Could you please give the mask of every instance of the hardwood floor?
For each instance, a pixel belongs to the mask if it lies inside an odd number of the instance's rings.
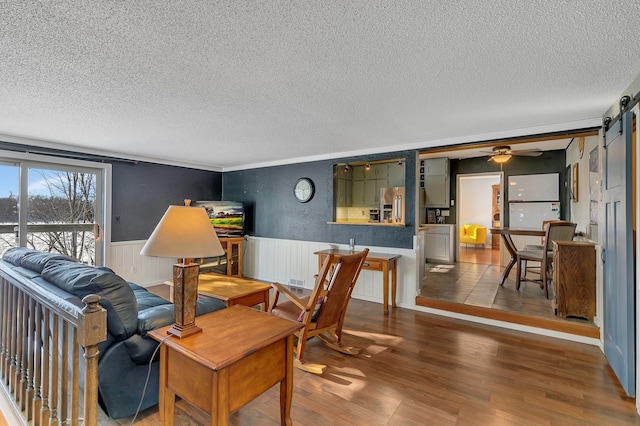
[[[316,339],[310,339],[306,352],[307,361],[328,364],[327,370],[321,377],[295,369],[294,380],[292,418],[295,425],[487,425],[492,424],[525,425],[640,425],[633,398],[627,398],[598,347],[458,321],[400,308],[393,309],[388,317],[383,317],[379,304],[351,299],[343,334],[345,344],[363,347],[363,353],[357,356],[348,356],[329,349]],[[276,386],[229,417],[231,425],[279,425],[279,388]],[[176,425],[207,425],[210,417],[180,400],[176,410]],[[159,425],[158,409],[154,407],[141,413],[135,425]],[[117,421],[101,419],[101,425],[126,425],[132,421],[128,418]]]
[[[499,249],[493,249],[489,247],[482,248],[474,245],[466,246],[464,244],[459,247],[459,262],[489,265],[499,265],[500,257]]]

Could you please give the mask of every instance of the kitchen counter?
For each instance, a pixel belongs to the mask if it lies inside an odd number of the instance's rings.
[[[353,220],[340,220],[342,221],[327,222],[328,224],[343,225],[359,225],[380,226],[404,227],[406,224],[396,223],[387,223],[373,222]]]
[[[438,263],[454,263],[455,259],[455,252],[456,238],[455,231],[456,225],[452,224],[421,224],[417,232],[424,232],[424,252],[427,262]]]

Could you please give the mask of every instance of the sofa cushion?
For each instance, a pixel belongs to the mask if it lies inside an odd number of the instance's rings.
[[[138,289],[132,286],[138,305],[138,309],[140,313],[146,309],[153,307],[167,304],[172,306],[171,302],[161,297],[150,292],[142,287],[136,286]]]
[[[53,260],[48,262],[42,272],[42,278],[49,282],[81,299],[90,294],[95,294],[102,297],[100,303],[107,311],[107,330],[119,341],[127,338],[136,332],[138,308],[134,293],[125,280],[115,274],[109,268],[87,266],[73,262],[61,260]]]
[[[21,266],[30,270],[35,271],[41,273],[44,268],[49,261],[54,260],[63,260],[67,261],[76,262],[71,258],[61,254],[55,253],[33,252],[25,254],[21,261]]]
[[[175,323],[175,310],[173,304],[169,303],[167,304],[151,307],[140,311],[138,317],[138,328],[137,333],[145,336],[148,331]],[[200,297],[196,303],[196,316],[202,315],[216,311],[227,307],[223,302],[217,299],[206,297]]]
[[[35,250],[22,247],[15,247],[11,248],[4,252],[3,256],[3,260],[4,260],[16,266],[21,266],[21,262],[23,257],[27,254],[32,253],[40,253]]]

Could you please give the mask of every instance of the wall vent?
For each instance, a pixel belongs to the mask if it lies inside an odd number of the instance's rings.
[[[292,278],[290,278],[289,283],[290,286],[293,287],[300,288],[304,288],[304,280],[300,280]]]

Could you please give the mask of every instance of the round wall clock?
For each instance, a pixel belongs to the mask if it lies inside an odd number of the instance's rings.
[[[305,177],[298,179],[294,187],[294,192],[293,190],[295,196],[298,201],[304,203],[309,201],[313,197],[315,189],[314,190],[314,185],[311,179]]]

